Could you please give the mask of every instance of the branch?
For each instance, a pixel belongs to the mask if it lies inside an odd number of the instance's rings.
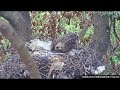
[[[84,27],[82,31],[78,33],[78,41],[81,42],[82,41],[84,37],[88,27]]]
[[[115,27],[116,23],[116,19],[117,18],[113,17],[113,31],[116,38],[116,43],[113,48],[113,53],[114,53],[116,49],[117,49],[120,44],[120,39],[117,34],[116,29],[116,25]]]
[[[120,38],[118,36],[116,32],[116,26],[115,28],[116,23],[116,19],[117,18],[113,17],[113,29],[115,37],[117,38],[120,43]]]
[[[33,60],[29,52],[28,52],[26,47],[25,46],[23,41],[19,38],[17,34],[13,29],[11,25],[9,24],[10,23],[4,20],[0,20],[0,32],[11,42],[12,46],[16,49],[18,53],[21,57],[23,62],[26,66],[28,71],[29,71],[30,75],[30,76],[32,79],[41,78],[40,73],[37,67],[37,66]]]

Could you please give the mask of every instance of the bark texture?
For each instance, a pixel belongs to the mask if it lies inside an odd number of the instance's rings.
[[[95,12],[93,18],[94,32],[93,37],[92,35],[91,43],[90,47],[97,51],[101,53],[101,57],[106,54],[108,48],[110,44],[110,30],[109,23],[109,19],[108,15],[102,15],[98,12]]]
[[[0,16],[1,16],[7,20],[8,20],[11,25],[15,31],[15,33],[16,31],[18,35],[24,42],[27,41],[27,42],[30,41],[31,36],[32,32],[31,27],[31,21],[30,16],[28,11],[0,11]]]
[[[30,76],[32,79],[37,79],[41,78],[37,65],[36,65],[27,49],[24,44],[24,42],[20,39],[18,35],[15,31],[10,24],[10,23],[5,20],[0,20],[0,31],[3,35],[4,36],[9,40],[14,48],[15,48],[22,59],[23,63],[26,65],[28,72],[29,70]]]

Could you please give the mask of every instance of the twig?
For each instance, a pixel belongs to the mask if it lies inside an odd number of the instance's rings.
[[[40,68],[38,69],[40,70],[48,66],[49,65],[46,65]]]
[[[52,65],[51,65],[47,78],[49,78],[51,74],[55,67]]]
[[[48,76],[40,72],[40,74],[46,77]]]
[[[116,23],[116,19],[117,18],[113,17],[113,29],[115,37],[117,38],[120,43],[120,38],[118,36],[116,32],[116,25],[115,27]]]

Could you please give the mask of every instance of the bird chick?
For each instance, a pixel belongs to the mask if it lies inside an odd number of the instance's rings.
[[[64,64],[65,66],[64,62],[61,61],[65,59],[61,56],[57,55],[56,55],[52,57],[51,60],[53,63],[52,63],[49,71],[48,74],[47,78],[49,78],[53,70],[61,70],[63,67]]]
[[[55,46],[55,50],[61,52],[65,51],[64,50],[64,46],[65,47],[64,43],[60,42]]]
[[[59,38],[56,40],[54,40],[51,46],[52,46],[52,49],[50,49],[55,51],[64,53],[69,51],[75,47],[76,47],[77,42],[76,44],[77,39],[77,35],[74,33],[69,33],[63,37]]]

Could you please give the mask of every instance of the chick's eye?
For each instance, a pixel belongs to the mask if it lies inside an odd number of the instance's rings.
[[[58,45],[56,48],[57,49],[59,49]]]

